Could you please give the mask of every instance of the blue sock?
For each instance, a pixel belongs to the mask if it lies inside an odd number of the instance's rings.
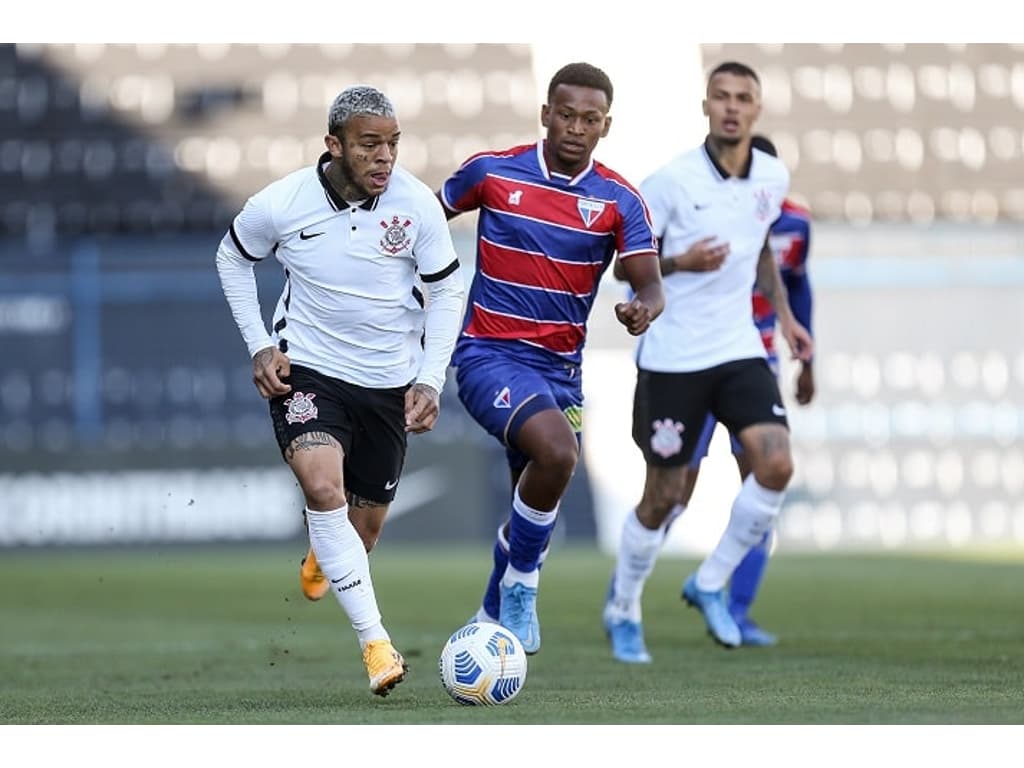
[[[730,614],[738,621],[745,619],[761,583],[767,562],[770,533],[766,533],[760,542],[751,549],[737,567],[732,576],[729,589],[730,593],[729,608]]]
[[[548,543],[557,519],[558,507],[550,511],[545,511],[533,509],[522,501],[517,486],[514,495],[509,523],[509,565],[514,569],[524,574],[528,574],[538,569],[542,553]]]
[[[483,599],[482,606],[487,615],[495,619],[500,615],[500,591],[499,587],[501,579],[509,562],[508,543],[504,530],[504,523],[498,530],[493,551],[493,567]],[[549,550],[550,534],[538,561],[538,569],[542,567]]]

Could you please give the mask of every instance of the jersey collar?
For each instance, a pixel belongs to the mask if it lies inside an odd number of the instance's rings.
[[[594,159],[591,157],[586,166],[577,174],[573,177],[561,173],[553,172],[548,168],[544,155],[544,146],[547,140],[541,140],[536,145],[537,159],[542,173],[546,179],[551,180],[554,178],[565,181],[570,185],[577,185],[592,169],[594,165]]]
[[[318,178],[324,189],[329,202],[334,210],[338,211],[349,208],[351,204],[342,198],[336,191],[330,183],[326,176],[325,169],[326,164],[331,160],[330,152],[324,152],[320,157],[317,163],[316,168]],[[370,196],[363,201],[358,207],[367,211],[375,209],[380,196]]]
[[[706,157],[722,181],[730,178],[732,175],[721,166],[714,155],[710,141],[710,136],[707,136],[703,145],[703,149]],[[737,178],[749,178],[752,165],[752,147],[748,151],[748,156],[743,169]]]

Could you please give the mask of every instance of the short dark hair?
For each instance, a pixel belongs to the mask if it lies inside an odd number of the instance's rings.
[[[778,152],[773,142],[768,138],[761,134],[756,134],[751,137],[751,147],[762,151],[774,157],[778,157]]]
[[[717,74],[726,73],[740,76],[751,77],[760,87],[760,79],[754,70],[748,65],[735,61],[727,61],[719,64],[711,70],[707,79],[709,83]]]
[[[569,85],[593,88],[604,92],[610,106],[613,99],[613,87],[609,76],[602,70],[588,63],[582,62],[576,62],[565,65],[557,71],[550,81],[547,94],[549,104],[553,99],[554,92],[559,85]]]

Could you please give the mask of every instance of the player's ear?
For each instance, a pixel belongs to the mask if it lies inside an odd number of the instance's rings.
[[[601,135],[601,139],[607,136],[609,132],[612,122],[612,115],[606,115],[604,122],[604,126]]]
[[[703,115],[705,116],[709,116],[708,107],[708,101],[706,98],[702,100],[702,107]]]
[[[340,139],[332,134],[327,134],[324,138],[325,146],[332,157],[340,157],[342,154],[342,144]]]
[[[545,104],[541,106],[541,124],[543,128],[549,128],[550,114],[551,109],[549,105]]]

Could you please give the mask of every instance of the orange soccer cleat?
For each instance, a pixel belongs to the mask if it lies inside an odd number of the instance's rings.
[[[303,595],[311,601],[318,601],[329,591],[330,585],[328,580],[320,568],[312,549],[310,548],[307,554],[301,561],[300,574],[300,582]]]
[[[363,650],[363,661],[369,677],[369,685],[371,692],[382,697],[387,695],[393,688],[405,679],[408,667],[402,655],[397,652],[389,640],[378,640],[368,642]]]

